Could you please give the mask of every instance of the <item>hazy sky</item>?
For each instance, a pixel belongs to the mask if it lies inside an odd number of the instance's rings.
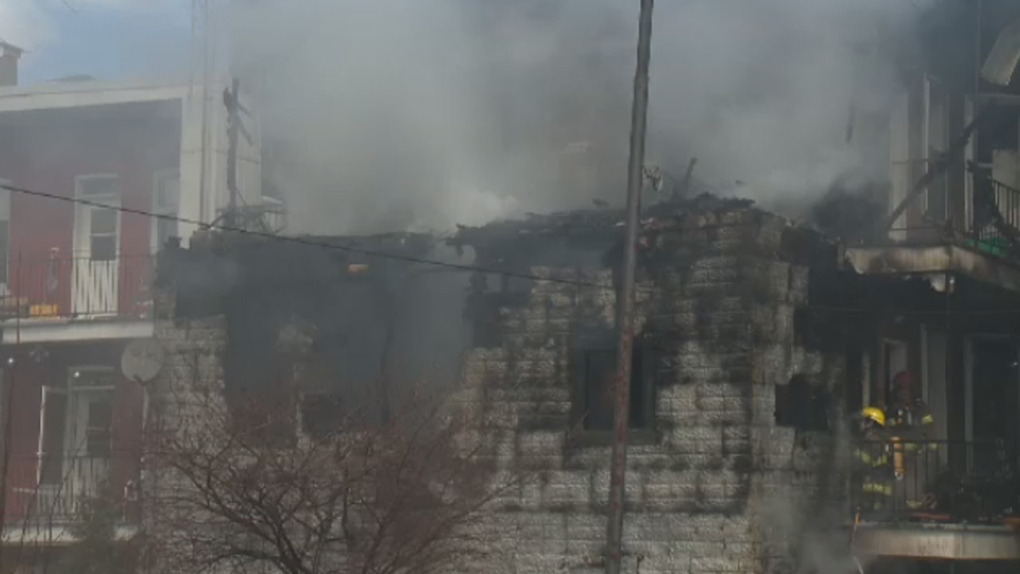
[[[22,83],[31,83],[70,75],[87,74],[106,79],[129,77],[159,76],[168,70],[177,75],[185,70],[191,35],[191,0],[0,0],[0,38],[27,49],[22,61],[21,77]]]

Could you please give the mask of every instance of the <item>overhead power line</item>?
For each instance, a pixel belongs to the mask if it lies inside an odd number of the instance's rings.
[[[174,215],[162,214],[140,209],[111,205],[82,198],[64,196],[1,183],[0,188],[15,193],[74,204],[95,207],[130,214],[177,222],[196,226],[203,229],[212,229],[324,249],[352,253],[370,257],[375,257],[469,272],[486,273],[521,279],[604,289],[613,289],[611,285],[552,277],[545,277],[537,275],[423,258],[362,248],[356,246],[322,242],[303,237],[282,235],[221,224],[209,223]]]
[[[528,280],[602,289],[615,289],[612,285],[545,276],[442,261],[368,249],[355,246],[323,242],[303,237],[280,235],[261,231],[204,222],[193,219],[120,206],[115,206],[81,198],[64,196],[1,183],[0,189],[20,194],[74,204],[113,210],[118,212],[194,225],[199,228],[230,232],[317,248],[358,254],[363,256],[394,260],[462,271],[484,273]],[[999,308],[984,310],[941,310],[937,311],[911,310],[900,311],[903,315],[920,316],[954,315],[961,316],[1009,313],[1020,313],[1020,308]],[[800,308],[838,313],[866,313],[876,311],[871,308],[805,304]]]

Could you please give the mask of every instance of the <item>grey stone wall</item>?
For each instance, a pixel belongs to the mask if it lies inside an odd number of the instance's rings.
[[[629,570],[699,574],[733,572],[784,572],[805,555],[814,533],[838,519],[842,489],[837,460],[838,431],[830,435],[801,435],[775,423],[775,388],[799,373],[841,396],[843,358],[800,347],[793,317],[797,307],[808,304],[808,268],[782,259],[785,222],[746,211],[690,221],[684,229],[651,237],[650,262],[638,274],[638,332],[653,336],[663,349],[656,364],[654,440],[630,446],[626,490],[625,548]],[[599,284],[602,288],[547,282],[535,283],[526,303],[500,308],[499,345],[470,351],[465,360],[462,386],[451,404],[474,425],[467,442],[493,458],[504,472],[523,472],[522,484],[493,507],[491,528],[502,535],[491,551],[506,558],[498,566],[510,572],[577,572],[600,569],[605,534],[609,447],[586,442],[571,420],[571,338],[597,321],[611,328],[615,295],[609,270],[537,268],[535,274]]]
[[[187,321],[179,324],[174,321],[173,291],[161,291],[156,300],[154,338],[164,349],[164,365],[159,376],[148,386],[149,400],[147,449],[142,482],[143,504],[142,522],[152,565],[150,571],[156,574],[178,572],[183,554],[189,546],[185,539],[190,535],[185,526],[190,523],[199,524],[203,517],[182,513],[173,500],[191,486],[168,467],[162,457],[160,436],[164,433],[218,436],[223,432],[209,416],[223,405],[223,354],[226,343],[226,326],[223,317]]]

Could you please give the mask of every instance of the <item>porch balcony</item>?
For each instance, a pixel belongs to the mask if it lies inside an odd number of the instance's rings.
[[[9,263],[8,281],[0,286],[0,320],[4,333],[4,342],[13,342],[19,334],[29,336],[25,342],[40,334],[39,328],[66,326],[73,323],[131,323],[151,322],[152,300],[150,287],[154,270],[154,257],[146,254],[137,256],[121,256],[108,260],[80,257],[57,257],[29,260],[15,258]],[[88,338],[103,338],[100,334],[90,333]],[[72,332],[68,338],[77,338]],[[134,336],[147,336],[144,332]]]
[[[4,543],[24,542],[28,539],[53,543],[65,542],[78,536],[78,529],[99,511],[114,518],[121,530],[133,528],[140,519],[137,498],[137,487],[140,477],[140,462],[138,456],[114,455],[104,457],[68,455],[61,457],[12,457],[9,461],[4,483],[5,504],[3,538]]]
[[[930,274],[957,273],[1020,292],[1020,190],[992,178],[976,166],[972,166],[963,188],[954,191],[948,187],[944,177],[931,185],[925,194],[915,200],[893,227],[880,235],[847,247],[849,261],[859,272],[871,274]]]
[[[1016,477],[1017,461],[1015,449],[1002,440],[982,441],[914,441],[905,443],[875,442],[865,445],[864,450],[873,456],[886,456],[891,463],[882,471],[892,490],[892,496],[864,493],[859,479],[853,482],[851,501],[856,514],[854,550],[861,555],[958,560],[1018,560],[1020,555],[1020,484]],[[902,453],[901,476],[897,479],[894,475],[896,452]]]

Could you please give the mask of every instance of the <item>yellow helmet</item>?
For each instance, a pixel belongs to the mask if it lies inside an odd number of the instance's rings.
[[[884,413],[881,409],[874,407],[867,407],[862,410],[861,415],[864,419],[873,421],[881,426],[885,426],[886,422],[886,418]]]

